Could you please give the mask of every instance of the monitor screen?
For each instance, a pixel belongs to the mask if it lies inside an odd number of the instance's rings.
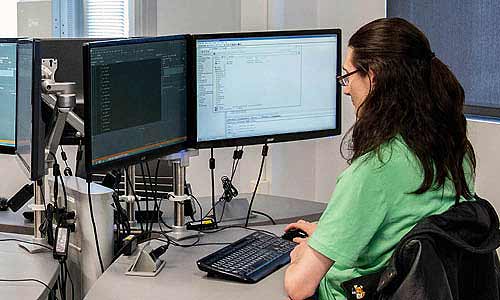
[[[0,153],[4,153],[13,154],[15,151],[15,121],[16,99],[16,39],[6,40],[0,39]]]
[[[84,46],[84,70],[86,74],[84,78],[85,106],[85,114],[86,168],[88,173],[115,167],[125,166],[182,150],[187,139],[187,122],[186,118],[187,100],[187,35],[90,43]]]
[[[194,58],[196,114],[196,144],[201,148],[265,143],[305,139],[340,134],[340,87],[335,80],[340,71],[340,30],[310,30],[304,31],[223,34],[202,35],[194,36],[195,54]]]
[[[45,174],[44,165],[44,125],[41,115],[41,61],[39,53],[39,40],[20,40],[17,45],[17,85],[16,92],[16,152],[28,171],[31,180],[38,180]]]

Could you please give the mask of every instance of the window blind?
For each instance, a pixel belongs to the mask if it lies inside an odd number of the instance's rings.
[[[129,37],[129,0],[86,0],[85,7],[85,34],[89,37]]]

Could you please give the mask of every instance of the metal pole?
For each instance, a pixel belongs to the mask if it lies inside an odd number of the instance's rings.
[[[126,201],[126,207],[129,223],[132,227],[136,225],[135,214],[135,199],[134,195],[135,189],[135,165],[133,166],[129,166],[129,167],[125,169],[126,174],[125,179],[125,187],[126,195],[128,199],[128,201]],[[134,191],[132,189],[133,187]]]
[[[35,207],[39,207],[43,206],[43,199],[44,195],[41,193],[44,193],[44,179],[40,179],[42,180],[35,181],[33,186],[34,188],[34,193]],[[37,239],[41,239],[43,238],[42,234],[39,229],[41,224],[42,224],[43,220],[42,221],[43,212],[42,210],[36,209],[34,212],[34,238]]]
[[[174,175],[174,192],[175,196],[184,196],[184,189],[185,167],[181,167],[181,160],[177,161],[173,161]],[[184,202],[178,201],[174,201],[174,207],[175,215],[174,226],[178,226],[183,227],[185,222],[184,213]]]
[[[187,150],[172,154],[163,158],[171,163],[173,168],[173,176],[174,180],[173,184],[174,196],[171,200],[174,204],[174,223],[171,231],[166,234],[171,238],[176,241],[199,236],[199,232],[190,230],[187,230],[185,223],[184,208],[184,202],[191,198],[184,193],[185,179],[186,168],[189,164],[189,158],[198,155],[198,150]]]

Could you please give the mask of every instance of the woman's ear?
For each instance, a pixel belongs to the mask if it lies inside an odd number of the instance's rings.
[[[370,80],[370,84],[372,88],[374,86],[376,82],[376,78],[375,74],[371,68],[370,68],[368,72],[368,73]]]

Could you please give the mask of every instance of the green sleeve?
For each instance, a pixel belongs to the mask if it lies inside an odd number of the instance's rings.
[[[368,245],[382,224],[387,212],[386,200],[388,189],[382,185],[383,166],[374,166],[369,160],[356,166],[352,165],[339,177],[335,190],[325,212],[321,216],[316,230],[309,240],[309,246],[337,263],[348,265],[354,265],[358,258]]]

